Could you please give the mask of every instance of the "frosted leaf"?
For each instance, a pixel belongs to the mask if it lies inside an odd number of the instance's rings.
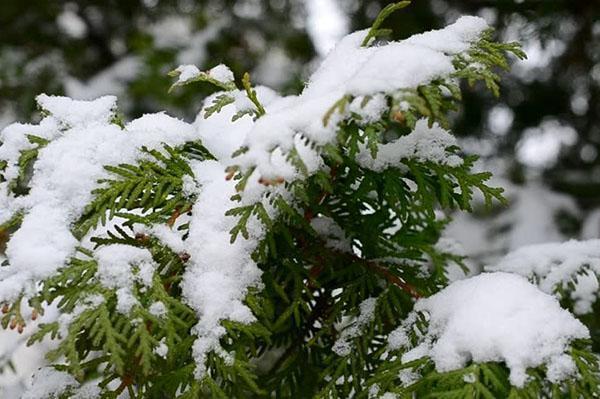
[[[234,76],[232,71],[228,67],[223,64],[219,64],[211,69],[207,72],[208,76],[220,82],[225,84],[229,84],[234,81]]]
[[[181,65],[173,71],[178,74],[177,76],[177,80],[174,85],[181,85],[189,82],[195,79],[201,75],[201,71],[194,65]]]

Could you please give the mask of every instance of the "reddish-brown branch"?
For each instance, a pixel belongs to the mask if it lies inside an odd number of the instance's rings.
[[[125,374],[121,379],[121,383],[114,392],[117,396],[121,394],[125,389],[133,383],[133,378],[134,377],[129,374]]]
[[[397,276],[392,273],[386,268],[374,262],[370,261],[360,260],[364,262],[365,266],[379,274],[391,283],[397,286],[403,290],[408,293],[413,297],[418,299],[422,297],[413,286],[405,282]]]
[[[170,227],[173,227],[176,221],[181,215],[186,213],[190,211],[191,210],[191,206],[186,208],[186,209],[182,211],[179,207],[175,208],[175,209],[172,214],[168,220],[166,224]]]
[[[6,245],[9,239],[9,235],[8,231],[4,229],[0,229],[0,253],[4,253],[6,249]]]
[[[407,283],[387,269],[376,262],[361,258],[354,254],[337,251],[333,251],[337,256],[344,257],[350,260],[350,261],[358,263],[375,272],[384,278],[390,283],[395,285],[412,296],[417,299],[423,297],[411,284]]]

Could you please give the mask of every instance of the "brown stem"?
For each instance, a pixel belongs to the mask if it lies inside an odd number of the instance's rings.
[[[133,378],[130,374],[126,374],[121,378],[121,383],[114,392],[118,397],[128,386],[130,386],[133,382]]]
[[[423,297],[411,284],[407,283],[393,273],[388,269],[373,261],[361,258],[354,254],[335,250],[327,249],[337,257],[344,257],[350,260],[350,261],[358,263],[380,275],[393,285],[395,285],[413,297],[418,299]]]
[[[191,205],[184,210],[182,212],[179,207],[175,208],[175,209],[172,214],[168,220],[166,224],[170,227],[173,227],[176,221],[181,215],[186,213],[190,211],[192,209]]]
[[[360,259],[357,257],[355,258],[361,260],[364,265],[368,268],[374,271],[379,274],[383,277],[389,282],[397,286],[409,294],[413,297],[417,299],[422,298],[422,295],[418,293],[416,289],[411,285],[405,282],[397,276],[390,272],[387,268],[383,267],[375,262]]]

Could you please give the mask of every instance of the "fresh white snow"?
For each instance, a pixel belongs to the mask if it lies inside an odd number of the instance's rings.
[[[545,365],[549,368],[547,376],[550,381],[558,381],[573,375],[576,369],[573,361],[566,351],[570,342],[574,339],[590,337],[587,328],[566,310],[562,309],[556,299],[540,290],[522,277],[514,274],[497,272],[483,274],[453,283],[433,296],[419,300],[415,306],[415,311],[424,313],[428,319],[429,327],[417,346],[403,354],[402,361],[406,362],[426,356],[432,359],[439,371],[449,371],[466,366],[468,362],[504,362],[510,370],[510,380],[513,385],[521,387],[527,381],[527,368]],[[396,349],[409,346],[406,327],[399,328],[390,341],[390,349]]]
[[[585,241],[577,241],[573,240],[562,243],[548,243],[526,246],[511,252],[494,264],[485,268],[490,271],[501,271],[519,274],[535,282],[546,293],[560,296],[559,288],[564,289],[575,303],[573,311],[577,314],[591,313],[593,304],[600,295],[599,279],[600,275],[600,239]],[[574,284],[574,289],[569,289],[569,284]]]

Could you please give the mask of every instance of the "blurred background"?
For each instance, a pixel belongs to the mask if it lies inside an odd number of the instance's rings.
[[[204,70],[223,62],[231,67],[238,78],[249,70],[254,82],[270,86],[288,95],[300,92],[306,79],[342,35],[368,26],[388,0],[89,0],[70,1],[42,0],[14,1],[0,1],[0,128],[12,122],[36,120],[34,97],[40,93],[67,95],[82,100],[108,94],[118,95],[120,110],[128,119],[161,110],[192,121],[210,87],[192,84],[167,95],[171,80],[166,73],[181,64],[195,64]],[[393,15],[385,24],[394,30],[394,39],[402,39],[419,32],[442,27],[465,14],[482,16],[495,29],[498,40],[522,42],[529,59],[513,63],[512,69],[503,73],[500,98],[495,98],[481,86],[463,87],[464,101],[461,109],[452,116],[454,130],[466,152],[481,155],[480,168],[495,172],[494,184],[505,187],[510,206],[485,211],[477,207],[475,215],[453,215],[444,242],[471,257],[474,270],[512,249],[528,244],[600,237],[600,3],[596,0],[414,0],[411,6]],[[0,396],[8,397],[22,385],[22,376],[42,361],[35,351],[22,350],[16,339],[0,338],[0,382]],[[8,360],[16,353],[16,372],[9,370]]]

